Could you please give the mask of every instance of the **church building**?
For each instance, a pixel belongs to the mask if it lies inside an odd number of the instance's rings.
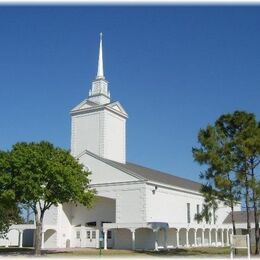
[[[97,197],[93,208],[89,209],[83,206],[69,203],[50,208],[44,217],[42,248],[90,247],[96,248],[137,249],[155,250],[182,247],[211,246],[225,246],[230,244],[229,236],[232,232],[232,226],[230,222],[225,221],[230,212],[228,207],[221,204],[208,223],[195,221],[194,216],[201,211],[204,199],[200,191],[201,184],[196,182],[135,164],[126,160],[126,122],[129,116],[120,101],[113,101],[110,94],[109,84],[105,77],[103,65],[102,33],[100,39],[97,75],[93,81],[89,92],[89,96],[71,110],[71,154],[83,164],[86,170],[90,171],[91,187],[97,191]],[[25,246],[27,239],[25,235],[26,231],[35,229],[34,225],[14,225],[9,233],[9,240],[1,240],[0,244],[16,243],[21,246]],[[235,210],[240,211],[239,204]]]

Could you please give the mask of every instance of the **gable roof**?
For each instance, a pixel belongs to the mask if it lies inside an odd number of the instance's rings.
[[[195,191],[200,192],[201,184],[184,178],[172,175],[173,174],[166,173],[153,169],[138,165],[133,163],[127,162],[125,164],[113,161],[106,159],[104,159],[106,162],[111,163],[126,171],[129,171],[138,175],[147,180],[178,187]]]
[[[138,165],[133,163],[127,162],[125,164],[121,163],[101,157],[87,150],[85,150],[80,154],[76,157],[79,158],[85,154],[85,153],[95,158],[108,164],[113,167],[115,167],[122,171],[127,173],[140,179],[145,180],[156,182],[185,189],[191,190],[193,191],[200,192],[201,186],[201,184],[197,182],[170,174],[166,173],[153,169]]]
[[[245,211],[234,211],[234,219],[236,223],[246,223],[247,221],[247,212]],[[228,224],[232,223],[232,217],[231,219],[232,213],[230,212],[223,222],[223,224]],[[252,224],[254,221],[254,213],[255,212],[251,211],[249,213],[249,219]]]
[[[128,115],[120,103],[121,102],[115,101],[104,104],[98,104],[88,99],[84,99],[84,100],[70,111],[70,114],[73,115],[86,112],[87,111],[101,110],[106,109],[115,113],[123,117],[128,118]]]

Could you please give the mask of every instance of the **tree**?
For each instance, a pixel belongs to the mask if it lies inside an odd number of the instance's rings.
[[[42,230],[43,221],[45,212],[52,206],[68,202],[80,203],[88,207],[91,207],[94,197],[95,191],[89,188],[89,172],[85,171],[82,165],[67,151],[63,149],[55,147],[49,142],[43,141],[39,143],[27,143],[23,142],[15,144],[10,152],[9,162],[12,179],[16,197],[20,202],[29,206],[34,211],[36,227],[35,252],[36,256],[41,254]]]
[[[237,187],[236,179],[234,173],[234,165],[235,159],[232,150],[232,145],[231,138],[219,126],[217,121],[214,126],[208,125],[206,129],[200,129],[198,136],[198,140],[200,144],[200,147],[192,149],[194,159],[202,165],[205,164],[209,167],[205,171],[200,174],[200,178],[206,182],[202,186],[201,192],[204,196],[206,204],[202,212],[202,216],[206,217],[210,209],[215,210],[217,209],[218,201],[222,201],[226,205],[231,208],[231,215],[234,235],[236,232],[234,217],[234,207],[239,199],[239,193]]]
[[[8,231],[11,224],[22,223],[22,219],[20,215],[20,209],[18,205],[15,200],[15,197],[14,192],[11,188],[11,176],[8,171],[8,164],[7,160],[8,156],[9,156],[7,152],[0,151],[0,238],[5,236]]]
[[[239,174],[238,177],[241,183],[241,187],[245,189],[246,198],[247,218],[250,225],[249,216],[249,207],[253,208],[255,227],[255,241],[256,245],[255,250],[255,254],[259,254],[259,227],[258,206],[258,202],[260,198],[257,189],[258,191],[259,176],[256,175],[256,170],[260,163],[260,122],[257,122],[254,114],[238,111],[236,111],[233,115],[229,114],[223,116],[222,120],[225,124],[231,128],[239,129],[236,134],[234,141],[236,145],[236,149],[235,150],[237,158],[238,170]]]
[[[200,148],[193,148],[193,157],[201,164],[207,164],[209,168],[205,172],[202,176],[207,180],[206,186],[213,189],[215,197],[231,207],[231,213],[235,202],[240,198],[245,200],[247,215],[247,226],[248,234],[251,235],[251,229],[249,216],[250,208],[253,208],[255,225],[256,253],[259,253],[259,234],[258,203],[260,199],[259,195],[259,177],[255,172],[260,163],[260,124],[256,119],[254,114],[241,111],[236,111],[232,114],[227,114],[220,116],[213,126],[209,126],[205,129],[200,130],[198,138],[200,143]],[[233,213],[232,220],[234,222]],[[208,194],[207,189],[205,194]],[[233,223],[233,230],[235,228]]]

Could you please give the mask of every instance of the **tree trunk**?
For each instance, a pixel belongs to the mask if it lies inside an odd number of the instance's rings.
[[[236,235],[236,230],[234,216],[234,209],[233,200],[231,203],[231,207],[230,205],[231,209],[231,218],[233,230],[233,235]],[[238,253],[236,248],[234,252],[236,256],[237,252]]]
[[[231,204],[231,218],[233,230],[233,234],[236,235],[236,230],[234,216],[234,210],[233,201]]]
[[[245,194],[246,196],[245,201],[246,207],[247,223],[247,232],[249,236],[249,238],[250,244],[249,242],[250,249],[250,253],[252,253],[251,240],[251,226],[250,221],[249,204],[249,192],[248,181],[247,172],[245,172],[245,182],[246,194]]]
[[[253,193],[253,198],[254,202],[253,200],[254,213],[255,229],[255,241],[256,245],[255,250],[255,254],[259,254],[259,238],[260,240],[259,233],[259,221],[257,211],[257,206],[255,196],[256,198],[255,194],[255,190]]]
[[[36,226],[35,243],[35,254],[36,256],[40,256],[41,254],[42,238],[42,218],[40,217],[38,212],[36,212],[35,215]]]
[[[252,187],[252,193],[253,205],[254,213],[255,231],[255,254],[259,254],[259,222],[257,209],[257,201],[256,188],[253,183]],[[251,159],[251,177],[254,182],[255,180],[254,167],[254,163]]]

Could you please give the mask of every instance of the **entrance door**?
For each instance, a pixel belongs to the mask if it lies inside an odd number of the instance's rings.
[[[98,230],[94,230],[92,229],[90,230],[86,230],[86,247],[90,247],[95,248],[97,244],[97,238],[98,240],[97,234]]]

